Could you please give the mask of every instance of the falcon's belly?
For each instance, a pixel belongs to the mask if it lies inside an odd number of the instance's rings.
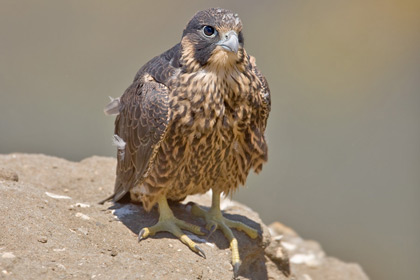
[[[239,184],[244,184],[249,171],[252,166],[251,161],[252,156],[249,147],[246,143],[246,133],[249,132],[252,112],[249,103],[249,95],[252,95],[251,88],[242,86],[247,78],[237,72],[237,76],[218,76],[203,71],[191,74],[185,74],[177,79],[177,83],[170,95],[170,117],[171,121],[165,138],[162,142],[154,163],[141,186],[135,187],[130,191],[132,199],[141,199],[147,209],[149,205],[154,205],[154,197],[163,192],[167,198],[174,200],[180,200],[191,194],[203,193],[212,188],[228,193],[235,189]]]

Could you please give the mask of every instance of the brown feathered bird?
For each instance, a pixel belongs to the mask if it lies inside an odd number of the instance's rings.
[[[118,163],[114,194],[109,198],[118,201],[128,192],[132,200],[141,202],[148,212],[157,203],[159,207],[160,217],[156,225],[140,230],[139,240],[161,231],[171,232],[195,252],[204,256],[204,252],[180,230],[185,230],[198,234],[204,234],[198,226],[190,224],[176,218],[168,206],[167,199],[179,201],[189,195],[205,193],[211,189],[213,194],[212,205],[208,212],[193,204],[192,213],[205,218],[209,232],[220,228],[229,241],[232,252],[232,265],[237,273],[240,263],[237,241],[230,228],[242,230],[252,238],[258,237],[257,231],[239,222],[226,219],[220,211],[220,194],[228,195],[245,182],[250,169],[259,172],[267,158],[267,147],[264,134],[270,109],[270,93],[266,79],[256,67],[255,59],[245,52],[241,21],[238,15],[223,9],[213,8],[196,13],[186,26],[180,43],[146,63],[138,72],[132,84],[119,99],[114,99],[104,110],[109,114],[117,114],[115,125],[115,141],[118,146]]]

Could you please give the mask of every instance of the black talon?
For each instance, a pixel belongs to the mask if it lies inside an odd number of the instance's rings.
[[[143,235],[145,231],[144,227],[142,230],[141,228],[141,232],[140,230],[138,237],[138,242],[139,242],[143,239]]]
[[[196,252],[202,257],[205,259],[206,259],[206,256],[204,252],[199,246],[195,245],[195,249],[199,252]]]
[[[209,233],[207,236],[207,241],[211,236],[216,230],[217,228],[217,225],[215,224],[211,226]]]
[[[234,264],[233,267],[234,278],[235,280],[238,276],[239,269],[241,264],[242,263],[238,262]]]
[[[193,202],[191,201],[187,203],[186,206],[191,206],[191,207],[195,205],[197,205]]]
[[[200,232],[204,234],[203,235],[207,233],[207,230],[202,228],[201,226],[200,228]]]

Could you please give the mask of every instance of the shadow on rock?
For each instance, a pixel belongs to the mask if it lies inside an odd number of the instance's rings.
[[[236,230],[232,229],[234,235],[238,240],[240,254],[242,262],[239,272],[239,276],[249,279],[268,279],[264,253],[264,246],[265,242],[264,237],[263,230],[260,224],[243,215],[224,210],[223,215],[227,218],[232,220],[241,222],[255,229],[260,233],[257,239],[252,239],[244,233]],[[150,212],[146,212],[140,204],[126,203],[116,203],[108,209],[113,210],[113,215],[135,234],[137,235],[142,228],[152,226],[157,223],[160,216],[156,206]],[[207,236],[197,236],[187,231],[183,231],[197,244],[209,245],[205,247],[201,246],[205,251],[208,258],[215,255],[220,254],[224,249],[224,256],[229,264],[231,255],[228,241],[220,230],[218,230],[207,239]],[[193,224],[200,226],[204,232],[207,232],[204,219],[194,216],[190,211],[190,206],[183,203],[171,202],[170,206],[175,216],[180,219]],[[154,240],[166,239],[179,240],[174,236],[167,232],[160,232],[155,235],[147,238]],[[198,197],[193,197],[192,201],[208,212],[210,207],[203,205],[209,204],[206,197]],[[208,254],[209,251],[218,251],[211,254]]]

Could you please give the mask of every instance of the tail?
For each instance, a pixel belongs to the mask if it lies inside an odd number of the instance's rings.
[[[102,199],[99,203],[98,201],[98,204],[103,205],[105,202],[113,200],[114,201],[115,194],[112,194],[112,195],[103,200]]]
[[[128,190],[127,190],[123,188],[117,188],[117,191],[113,194],[110,196],[99,202],[97,203],[103,205],[105,202],[110,201],[117,202],[121,200],[127,195],[128,195]]]

